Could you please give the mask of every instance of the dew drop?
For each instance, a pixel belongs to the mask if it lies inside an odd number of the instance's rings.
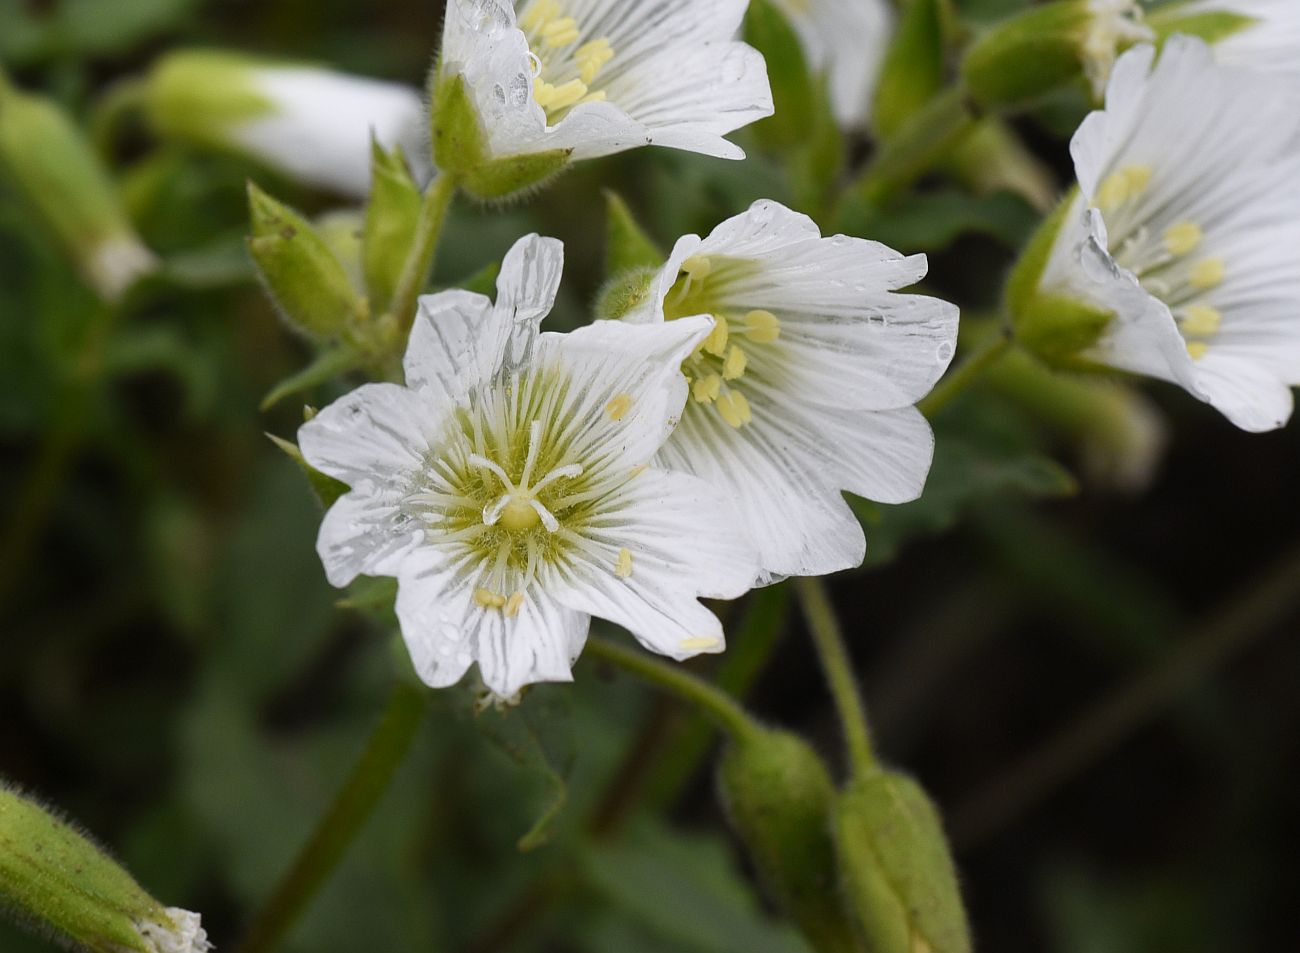
[[[524,73],[518,73],[510,81],[508,103],[512,108],[518,109],[526,107],[531,99],[531,81]]]
[[[954,355],[954,347],[951,342],[945,341],[939,344],[936,348],[936,362],[942,364],[946,364],[950,362]]]

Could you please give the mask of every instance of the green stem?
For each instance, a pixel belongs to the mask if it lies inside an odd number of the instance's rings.
[[[395,687],[383,716],[344,786],[262,911],[255,920],[239,953],[268,953],[279,945],[326,881],[375,809],[410,749],[426,709],[427,693],[420,688],[403,681]]]
[[[1014,341],[1009,335],[999,332],[989,337],[951,373],[946,376],[917,406],[926,417],[932,418],[975,382],[1010,351]]]
[[[980,117],[979,112],[959,84],[939,93],[899,129],[848,188],[840,202],[839,218],[843,218],[850,205],[869,211],[879,208],[891,198],[911,185],[938,164],[973,128]]]
[[[709,683],[678,666],[671,665],[640,651],[600,638],[593,637],[588,642],[586,651],[595,657],[624,669],[634,675],[695,705],[721,728],[736,737],[744,737],[757,730],[758,726],[751,716],[732,698]]]
[[[799,578],[796,584],[806,620],[841,720],[853,775],[864,775],[874,768],[875,764],[865,706],[843,638],[842,632],[825,586],[821,578]]]
[[[448,173],[440,173],[426,190],[411,251],[400,275],[394,293],[390,312],[397,322],[404,339],[414,321],[418,298],[425,285],[433,265],[444,224],[458,186],[456,178]]]

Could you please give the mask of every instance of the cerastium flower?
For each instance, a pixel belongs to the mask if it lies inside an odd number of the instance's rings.
[[[887,504],[915,499],[922,490],[932,458],[934,436],[914,404],[932,388],[954,355],[958,315],[955,306],[934,298],[896,293],[926,275],[925,256],[905,257],[878,243],[842,236],[823,238],[813,221],[774,202],[762,201],[721,225],[706,239],[691,235],[680,239],[644,301],[627,313],[627,321],[671,324],[695,315],[713,315],[715,328],[689,355],[682,367],[691,382],[691,396],[680,426],[659,457],[666,466],[698,474],[726,490],[761,551],[760,580],[827,573],[860,564],[866,549],[862,528],[841,497],[841,489]]]
[[[417,672],[432,687],[455,684],[475,661],[489,689],[507,698],[534,681],[568,681],[594,614],[626,626],[647,648],[679,659],[724,648],[720,622],[696,597],[736,597],[749,587],[756,570],[752,545],[717,492],[696,477],[657,469],[652,461],[680,416],[687,388],[679,366],[713,327],[707,316],[651,328],[604,321],[569,334],[538,333],[537,326],[553,305],[562,267],[562,245],[533,235],[517,243],[503,264],[495,306],[482,296],[456,290],[424,298],[405,359],[406,386],[367,384],[324,410],[300,430],[301,451],[313,466],[353,487],[327,512],[317,545],[331,583],[343,587],[359,574],[393,576],[400,582],[396,611]]]
[[[722,135],[773,113],[765,63],[758,52],[734,39],[748,0],[532,0],[451,0],[447,9],[442,50],[436,75],[435,130],[444,139],[468,120],[458,113],[468,107],[484,141],[471,151],[483,151],[480,162],[543,154],[556,157],[549,172],[571,159],[587,159],[653,144],[738,160],[745,154]],[[463,130],[454,150],[439,142],[439,167],[453,169],[466,151]],[[531,184],[523,180],[507,183],[517,188]]]
[[[1108,90],[1106,108],[1087,117],[1071,142],[1080,188],[1065,208],[1037,286],[1038,304],[1028,301],[1020,316],[1031,336],[1077,307],[1078,325],[1089,328],[1076,343],[1084,360],[1175,382],[1214,406],[1241,428],[1258,432],[1283,426],[1293,410],[1290,386],[1300,381],[1300,151],[1300,115],[1268,74],[1220,65],[1204,41],[1175,35],[1158,58],[1152,46],[1137,47],[1119,60]]]

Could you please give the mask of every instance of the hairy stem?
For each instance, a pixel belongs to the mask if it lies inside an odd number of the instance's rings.
[[[806,620],[842,724],[851,768],[855,775],[864,774],[874,768],[875,764],[865,706],[843,638],[842,632],[823,581],[819,578],[800,578],[796,584]]]
[[[409,752],[426,709],[426,692],[411,684],[402,681],[395,688],[382,717],[344,786],[262,911],[255,920],[239,953],[267,953],[277,948],[331,874],[371,815]]]
[[[441,172],[426,190],[413,245],[399,278],[393,297],[391,313],[402,330],[404,339],[414,321],[418,299],[432,268],[447,215],[459,185],[454,176]]]

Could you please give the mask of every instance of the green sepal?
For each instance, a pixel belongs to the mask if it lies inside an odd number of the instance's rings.
[[[883,62],[874,98],[872,120],[875,133],[882,140],[890,138],[943,87],[945,80],[945,26],[950,16],[946,0],[914,0],[905,5]]]
[[[0,72],[0,180],[8,183],[36,221],[54,240],[94,290],[106,301],[117,301],[136,280],[155,269],[157,261],[136,235],[123,201],[108,173],[71,117],[52,100],[18,91]]]
[[[340,375],[364,367],[367,362],[366,356],[359,351],[347,345],[340,345],[324,350],[306,367],[280,382],[263,399],[259,408],[263,411],[269,410],[286,397],[302,392],[325,383]]]
[[[572,150],[566,149],[495,158],[490,151],[487,138],[463,77],[458,74],[441,75],[435,68],[432,95],[432,139],[435,164],[442,174],[452,175],[465,192],[483,201],[501,200],[539,188],[569,165]]]
[[[829,772],[820,758],[803,740],[789,733],[760,729],[734,740],[724,753],[718,768],[718,789],[733,828],[748,849],[749,856],[770,895],[798,925],[816,953],[865,953],[840,896],[835,847],[829,830],[837,796]]]
[[[636,268],[654,268],[663,264],[667,257],[640,225],[623,199],[612,190],[606,189],[605,193],[607,212],[606,250],[606,275],[612,277],[626,270]]]
[[[970,953],[970,936],[954,865],[938,813],[921,787],[905,776],[884,770],[855,779],[841,796],[835,815],[834,832],[845,899],[870,953]]]
[[[6,908],[38,928],[45,928],[79,948],[95,953],[153,952],[156,948],[141,935],[141,926],[151,923],[175,929],[165,908],[147,894],[133,878],[81,833],[34,802],[0,783],[0,909]]]
[[[1113,313],[1063,295],[1042,291],[1041,280],[1066,217],[1075,205],[1078,191],[1076,186],[1040,226],[1011,272],[1005,290],[1005,306],[1011,320],[1017,342],[1049,363],[1060,366],[1072,366],[1078,363],[1077,355],[1097,341],[1113,318]]]
[[[963,84],[969,96],[983,108],[1008,110],[1026,107],[1042,99],[1059,88],[1079,81],[1083,73],[1084,48],[1095,17],[1087,0],[1058,0],[1031,8],[1002,22],[983,35],[969,48],[960,67]]]
[[[400,146],[388,152],[376,141],[372,141],[372,186],[364,224],[362,251],[363,272],[373,311],[382,314],[389,306],[411,248],[414,244],[422,205],[422,193],[412,178]]]
[[[328,508],[351,489],[345,484],[317,470],[308,463],[297,444],[267,432],[268,439],[297,465],[302,470],[315,494],[323,505]]]
[[[1025,146],[1008,123],[1000,117],[990,116],[980,121],[968,137],[956,146],[943,164],[961,182],[977,193],[1011,192],[1023,198],[1037,211],[1046,212],[1053,207],[1059,196],[1060,188],[1050,168]]]
[[[644,302],[651,289],[658,272],[657,267],[639,267],[625,270],[615,275],[607,281],[598,294],[593,314],[597,320],[617,320],[624,317]]]
[[[1219,42],[1243,30],[1259,24],[1260,20],[1241,14],[1223,11],[1215,11],[1181,14],[1182,4],[1153,10],[1144,20],[1154,30],[1159,41],[1163,42],[1176,33],[1198,37],[1211,44]]]
[[[315,340],[329,340],[368,318],[367,303],[354,286],[342,262],[308,220],[287,206],[276,201],[250,181],[248,188],[252,233],[247,244],[269,294],[288,323]]]

